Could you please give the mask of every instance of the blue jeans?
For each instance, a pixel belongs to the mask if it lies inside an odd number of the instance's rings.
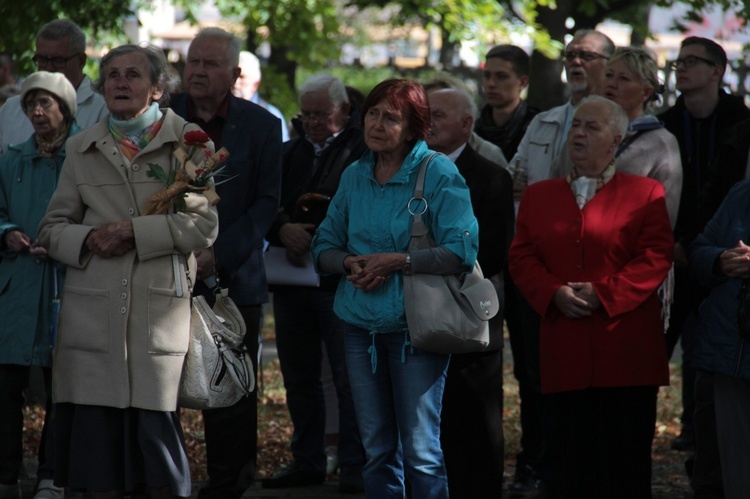
[[[364,454],[357,426],[347,372],[344,350],[344,324],[333,312],[334,292],[310,287],[298,287],[284,286],[274,291],[273,302],[276,331],[276,344],[287,396],[287,404],[294,427],[291,448],[295,463],[302,469],[309,471],[326,472],[326,457],[324,450],[326,411],[324,392],[321,377],[322,352],[321,341],[325,344],[338,399],[339,421],[338,458],[342,474],[359,474],[364,464]]]
[[[440,440],[440,417],[447,370],[450,357],[421,350],[406,344],[406,333],[385,333],[371,334],[366,330],[346,324],[345,329],[345,342],[347,363],[357,419],[367,459],[363,472],[366,498],[376,499],[405,497],[404,479],[410,483],[412,498],[448,499],[447,477]]]

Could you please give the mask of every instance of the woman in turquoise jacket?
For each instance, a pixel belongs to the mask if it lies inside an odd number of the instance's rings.
[[[410,343],[404,308],[403,275],[408,272],[442,274],[464,272],[472,268],[476,259],[478,244],[478,226],[471,207],[468,188],[454,164],[443,155],[432,158],[425,180],[426,221],[436,242],[436,248],[407,251],[412,219],[406,205],[412,197],[420,164],[430,152],[423,140],[430,131],[430,112],[423,89],[415,82],[395,79],[382,82],[370,93],[363,105],[365,141],[369,149],[360,160],[345,170],[338,190],[330,205],[326,218],[317,230],[312,246],[313,258],[319,271],[326,274],[342,273],[335,300],[334,311],[346,323],[345,332],[346,359],[357,419],[367,456],[363,474],[366,498],[405,498],[405,478],[410,483],[412,497],[448,498],[448,488],[443,456],[440,446],[440,422],[441,402],[449,357],[415,348]]]
[[[22,144],[11,146],[0,158],[0,314],[3,324],[0,328],[0,497],[7,497],[17,490],[22,457],[21,446],[23,419],[23,390],[28,382],[30,366],[41,366],[48,396],[44,429],[39,450],[38,491],[45,497],[62,496],[62,489],[53,486],[51,443],[48,433],[52,412],[50,383],[52,354],[56,325],[57,290],[62,291],[62,267],[47,257],[46,250],[36,242],[37,227],[44,215],[49,201],[56,187],[65,156],[65,140],[78,130],[74,118],[77,107],[75,89],[62,73],[37,72],[28,77],[22,85],[21,104],[35,131],[31,138]]]

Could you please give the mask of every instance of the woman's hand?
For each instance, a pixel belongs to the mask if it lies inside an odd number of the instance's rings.
[[[5,243],[8,249],[16,253],[21,253],[29,250],[31,246],[31,242],[30,237],[19,230],[11,230],[5,234]]]
[[[374,253],[376,254],[360,255],[356,256],[352,255],[348,256],[344,259],[344,267],[350,271],[346,279],[353,283],[354,288],[370,291],[378,288],[389,278],[392,273],[403,268],[406,260],[406,254],[402,253]]]
[[[101,257],[106,258],[114,256],[121,256],[133,249],[135,245],[132,221],[126,220],[102,225],[92,230],[86,238],[85,243],[88,249],[94,254]]]
[[[592,307],[587,300],[580,296],[576,290],[568,284],[560,287],[554,295],[553,302],[565,317],[572,319],[587,317],[592,315]]]
[[[591,311],[596,310],[601,307],[601,302],[593,286],[590,282],[580,283],[569,282],[568,284],[573,290],[576,296],[587,302]]]
[[[719,255],[719,263],[721,271],[726,275],[730,277],[750,277],[750,247],[740,240],[737,246],[724,251]]]

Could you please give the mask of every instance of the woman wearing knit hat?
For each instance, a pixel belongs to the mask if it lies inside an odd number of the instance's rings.
[[[46,250],[37,243],[37,227],[46,210],[48,202],[57,185],[65,154],[65,140],[78,130],[74,120],[76,109],[76,91],[63,74],[40,71],[30,76],[23,82],[21,104],[35,131],[27,142],[11,146],[0,158],[0,315],[4,323],[0,331],[0,499],[14,499],[20,497],[18,480],[22,462],[23,390],[28,383],[30,366],[41,366],[47,394],[45,425],[38,452],[39,468],[37,472],[38,484],[36,499],[54,499],[63,495],[63,489],[53,486],[51,423],[52,413],[50,377],[51,373],[52,349],[56,332],[56,313],[64,270],[62,266],[48,257]]]

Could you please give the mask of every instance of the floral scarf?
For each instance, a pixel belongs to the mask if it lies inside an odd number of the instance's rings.
[[[615,171],[615,160],[613,159],[599,177],[594,178],[579,176],[576,168],[574,165],[567,179],[575,196],[579,209],[583,209],[587,202],[591,200],[596,193],[604,187],[614,175]]]
[[[144,148],[158,133],[163,123],[163,114],[159,108],[157,103],[152,103],[148,110],[133,120],[119,120],[110,114],[109,123],[109,128],[115,139],[118,143],[123,154],[128,160],[132,160],[138,152]]]

